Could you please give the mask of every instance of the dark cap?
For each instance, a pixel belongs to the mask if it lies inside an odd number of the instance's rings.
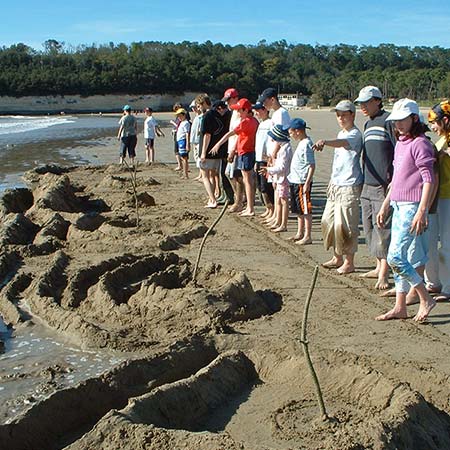
[[[278,98],[278,93],[276,89],[274,88],[269,87],[264,90],[259,97],[258,96],[257,102],[263,103],[268,99],[274,97]]]
[[[216,109],[220,107],[224,108],[228,108],[227,104],[223,101],[222,100],[218,100],[214,102],[213,101],[212,108],[215,109]]]

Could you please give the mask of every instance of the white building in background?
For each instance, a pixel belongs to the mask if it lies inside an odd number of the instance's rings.
[[[306,105],[307,101],[307,96],[306,96],[298,92],[294,94],[292,93],[281,93],[278,97],[281,105],[287,109],[294,109],[299,108]]]

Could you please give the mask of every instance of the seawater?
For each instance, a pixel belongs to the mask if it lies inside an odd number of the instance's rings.
[[[71,165],[81,162],[72,149],[85,145],[87,140],[93,140],[114,135],[118,126],[118,117],[110,116],[87,115],[79,116],[67,115],[63,116],[0,116],[0,195],[7,187],[21,186],[20,176],[26,171],[38,165],[49,164]]]

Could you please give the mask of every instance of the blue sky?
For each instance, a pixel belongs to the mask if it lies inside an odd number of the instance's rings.
[[[414,46],[438,46],[450,48],[450,34],[447,27],[450,22],[450,8],[447,0],[397,1],[378,0],[374,1],[292,0],[271,1],[265,0],[230,0],[226,1],[202,0],[171,1],[165,0],[122,1],[114,0],[31,0],[11,1],[5,0],[2,5],[3,26],[0,31],[0,46],[8,46],[21,42],[39,50],[46,39],[55,39],[74,46],[82,44],[130,43],[140,41],[184,41],[203,42],[207,40],[229,44],[255,44],[264,39],[269,42],[285,39],[288,43],[325,44],[377,45],[381,43]]]

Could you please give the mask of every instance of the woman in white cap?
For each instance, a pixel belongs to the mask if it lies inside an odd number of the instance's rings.
[[[407,319],[407,294],[410,287],[414,287],[420,301],[419,309],[413,320],[420,322],[425,320],[436,303],[427,291],[423,280],[408,259],[408,251],[413,241],[423,239],[423,248],[427,248],[428,244],[423,234],[428,224],[428,209],[432,200],[434,179],[433,166],[435,160],[433,146],[424,133],[426,127],[419,119],[419,107],[415,101],[405,98],[395,102],[392,112],[387,119],[394,121],[398,139],[394,154],[394,171],[390,190],[377,216],[377,224],[382,228],[385,224],[389,211],[389,204],[393,209],[391,240],[389,247],[387,260],[394,274],[396,293],[396,301],[394,307],[388,312],[377,317],[378,320]]]

